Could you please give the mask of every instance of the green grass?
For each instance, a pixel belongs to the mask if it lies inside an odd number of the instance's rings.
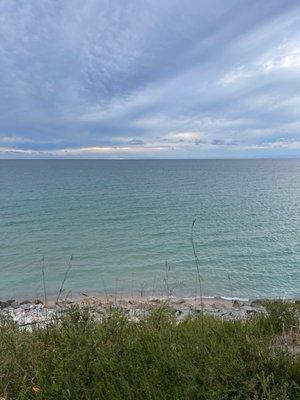
[[[271,345],[283,327],[288,330],[298,323],[297,310],[287,303],[277,302],[268,304],[270,315],[257,317],[247,321],[227,321],[207,316],[190,317],[177,324],[174,314],[166,307],[159,307],[138,323],[129,321],[120,310],[111,310],[101,323],[94,321],[88,310],[71,309],[63,321],[55,321],[46,329],[35,329],[31,332],[20,330],[11,323],[2,323],[0,330],[0,395],[5,399],[31,399],[48,400],[68,399],[72,400],[123,399],[145,400],[149,399],[239,399],[243,400],[280,399],[300,399],[299,382],[300,362],[282,347]]]

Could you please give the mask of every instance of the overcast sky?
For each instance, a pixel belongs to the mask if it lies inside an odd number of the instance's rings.
[[[300,1],[278,0],[184,0],[125,0],[0,0],[0,157],[169,158],[251,157],[285,157],[300,156]]]

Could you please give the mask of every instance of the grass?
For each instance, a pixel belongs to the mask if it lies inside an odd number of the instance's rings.
[[[95,322],[88,309],[71,308],[63,320],[54,321],[48,328],[35,328],[30,332],[18,329],[13,323],[3,321],[0,327],[0,394],[3,399],[75,400],[120,399],[144,400],[151,399],[206,399],[210,400],[231,399],[251,400],[272,399],[300,399],[299,381],[300,375],[300,361],[283,347],[271,345],[283,329],[290,330],[299,324],[298,312],[292,304],[281,302],[270,303],[266,304],[269,311],[268,316],[257,316],[245,321],[228,321],[208,316],[195,316],[178,323],[172,311],[167,306],[160,306],[138,322],[130,322],[124,313],[116,308],[107,313],[101,322]]]

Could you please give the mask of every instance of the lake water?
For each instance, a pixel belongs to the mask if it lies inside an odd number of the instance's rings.
[[[72,266],[65,285],[65,292],[99,291],[119,294],[137,292],[157,295],[170,290],[176,294],[195,295],[197,291],[196,271],[190,237],[192,221],[197,218],[194,229],[194,240],[200,262],[204,296],[215,295],[245,297],[300,297],[300,235],[299,231],[300,209],[300,160],[65,160],[0,160],[0,298],[29,295],[42,296],[41,260],[44,255],[47,292],[54,294],[59,290],[69,258],[73,255]]]

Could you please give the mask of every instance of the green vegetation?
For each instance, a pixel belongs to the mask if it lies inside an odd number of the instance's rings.
[[[72,400],[123,399],[144,400],[149,399],[239,399],[246,400],[277,399],[299,399],[300,363],[296,356],[291,354],[277,340],[283,329],[289,332],[297,329],[298,317],[296,308],[287,302],[267,303],[269,316],[255,316],[246,321],[227,321],[207,316],[195,316],[178,323],[172,311],[166,306],[159,307],[138,322],[130,322],[121,311],[113,309],[106,315],[101,323],[94,321],[89,311],[72,308],[62,321],[57,320],[45,329],[36,328],[31,332],[18,329],[13,323],[3,322],[0,328],[0,398],[19,400],[29,399],[48,400],[68,399]]]

